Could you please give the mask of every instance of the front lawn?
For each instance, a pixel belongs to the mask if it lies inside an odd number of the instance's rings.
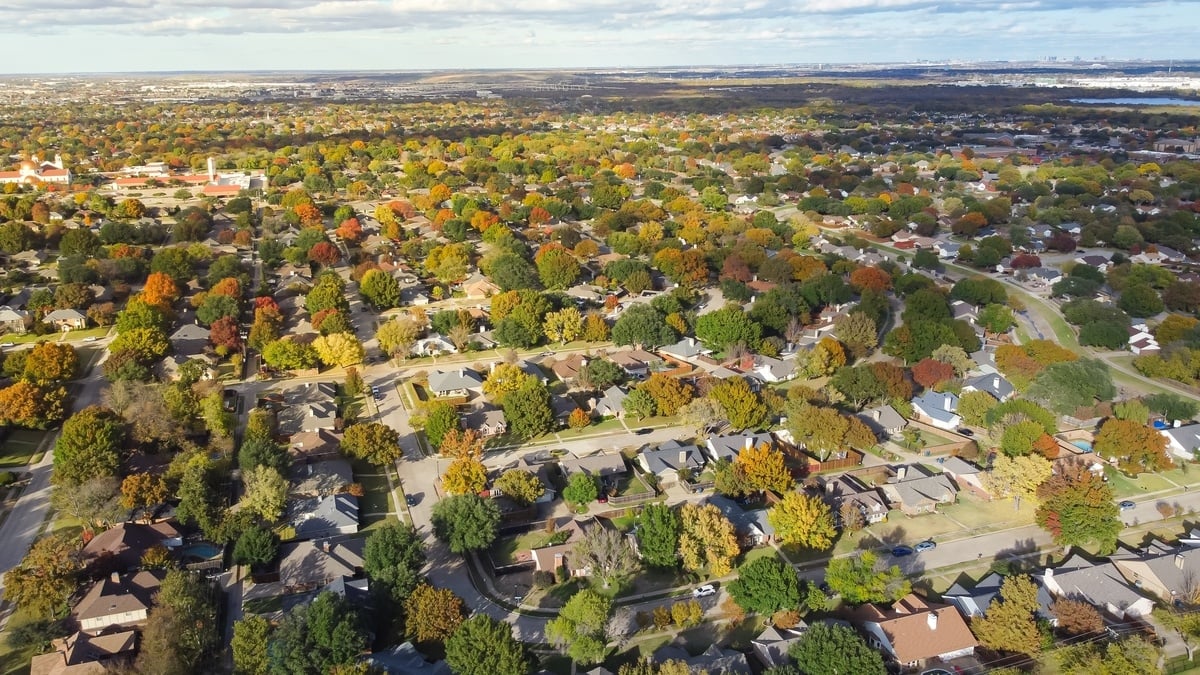
[[[243,612],[251,614],[268,614],[274,612],[281,611],[283,607],[283,600],[282,596],[269,596],[267,597],[255,598],[247,600],[243,603]]]
[[[20,626],[35,622],[37,619],[24,610],[18,609],[10,617],[5,631],[0,633],[0,675],[27,675],[30,671],[30,661],[37,653],[37,645],[31,643],[14,645],[8,639],[11,630]]]
[[[1116,497],[1121,498],[1135,497],[1147,493],[1170,489],[1174,487],[1170,482],[1161,476],[1154,473],[1142,473],[1135,477],[1127,476],[1111,466],[1105,466],[1105,473],[1108,483],[1112,488]]]
[[[536,548],[540,548],[564,542],[569,533],[563,532],[548,533],[543,530],[536,530],[520,534],[506,536],[497,539],[489,550],[494,564],[498,566],[504,566],[526,561],[530,559],[529,551]]]
[[[6,470],[22,468],[27,465],[45,437],[46,432],[37,430],[17,429],[9,432],[8,436],[0,445],[0,469]]]
[[[1033,524],[1036,507],[1033,499],[1022,500],[1018,510],[1014,500],[1008,499],[986,502],[982,500],[960,495],[958,503],[939,507],[940,511],[946,516],[961,523],[971,530],[983,528],[995,530]]]
[[[962,530],[961,526],[942,514],[934,513],[910,517],[904,515],[898,511],[894,510],[889,513],[889,520],[869,526],[867,530],[887,546],[912,543]]]
[[[656,493],[641,477],[632,472],[626,472],[617,485],[617,497],[638,496],[642,495],[651,496]]]

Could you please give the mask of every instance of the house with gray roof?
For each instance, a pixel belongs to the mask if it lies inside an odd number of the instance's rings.
[[[833,476],[825,476],[818,479],[821,483],[825,499],[829,504],[839,527],[845,526],[841,521],[843,510],[851,507],[857,509],[866,525],[886,521],[889,510],[887,503],[877,488],[865,484],[852,474],[847,473]]]
[[[564,475],[569,478],[573,473],[582,472],[596,478],[607,478],[613,476],[623,475],[629,471],[621,454],[598,453],[587,457],[564,459],[559,462],[559,466]]]
[[[364,538],[341,538],[283,543],[279,550],[279,583],[293,592],[322,587],[341,577],[355,577],[362,572]]]
[[[916,397],[911,400],[912,405],[919,418],[941,429],[952,430],[958,428],[961,423],[961,417],[956,413],[959,397],[951,392],[938,392],[931,390],[927,390],[920,396]]]
[[[978,311],[974,305],[961,300],[955,300],[950,306],[953,319],[958,319],[965,320],[974,324],[977,319]]]
[[[1200,423],[1191,423],[1160,430],[1159,433],[1167,439],[1169,451],[1177,457],[1186,461],[1194,459],[1196,451],[1200,449]]]
[[[1154,605],[1153,600],[1137,591],[1128,583],[1114,563],[1110,561],[1092,562],[1084,558],[1080,554],[1076,554],[1055,568],[1046,568],[1042,578],[1047,588],[1054,596],[1082,601],[1092,605],[1120,621],[1128,617],[1140,617],[1149,615]]]
[[[766,509],[758,509],[746,510],[734,501],[726,497],[718,495],[713,495],[706,498],[706,503],[715,506],[734,525],[741,543],[746,546],[757,546],[770,543],[775,535],[775,527],[769,522]]]
[[[908,424],[908,420],[901,416],[889,403],[865,409],[856,416],[875,432],[876,436],[882,439],[899,435]]]
[[[1194,598],[1197,588],[1197,578],[1200,574],[1200,547],[1181,545],[1172,547],[1156,540],[1142,552],[1112,557],[1112,563],[1128,583],[1145,592],[1153,594],[1166,603],[1173,603],[1178,600],[1190,604]]]
[[[698,473],[705,463],[705,458],[700,448],[693,444],[683,444],[673,439],[660,445],[655,449],[645,449],[637,456],[637,461],[643,470],[658,477],[661,484],[677,483],[680,469],[691,471],[694,475]]]
[[[955,503],[958,489],[950,478],[944,473],[930,473],[919,464],[896,466],[894,477],[879,488],[891,507],[899,509],[908,516],[935,512],[937,505]]]
[[[451,675],[451,670],[444,660],[433,662],[426,661],[424,656],[418,652],[410,640],[397,646],[375,652],[364,658],[363,662],[367,664],[372,668],[371,672],[383,673],[387,675]]]
[[[957,607],[965,618],[971,618],[984,616],[988,608],[998,595],[1004,579],[1000,574],[993,572],[983,578],[973,586],[969,588],[960,583],[956,583],[942,594],[942,600]]]
[[[412,352],[416,355],[421,356],[431,356],[439,354],[445,354],[456,353],[457,349],[449,339],[441,335],[436,334],[420,339],[414,344]]]
[[[7,305],[0,306],[0,333],[25,334],[31,326],[33,320],[29,312],[22,309],[15,309]]]
[[[461,424],[464,429],[473,429],[481,436],[486,438],[502,434],[507,430],[506,420],[501,409],[490,406],[481,406],[473,410],[461,418]]]
[[[210,330],[194,323],[188,323],[181,326],[168,337],[173,353],[177,355],[195,356],[203,353],[209,345],[210,337]]]
[[[962,392],[977,391],[988,393],[1001,402],[1006,401],[1015,394],[1015,389],[1009,381],[998,373],[992,374],[983,374],[967,380],[962,387]]]
[[[789,629],[779,629],[772,625],[768,625],[764,631],[752,641],[751,645],[755,655],[765,667],[772,668],[785,665],[791,662],[787,651],[802,638],[808,627],[806,623],[802,621],[796,626]]]
[[[312,461],[293,465],[289,477],[290,481],[289,494],[299,497],[321,497],[335,494],[342,491],[353,482],[353,471],[349,461],[340,457],[333,457],[318,461]]]
[[[991,495],[982,481],[982,470],[973,464],[957,456],[952,456],[939,461],[945,475],[951,478],[960,490],[970,492],[984,499],[991,500]]]
[[[66,309],[58,309],[47,314],[42,318],[43,323],[47,323],[53,325],[59,330],[73,330],[85,328],[87,325],[87,318],[83,313],[75,309],[68,308]]]
[[[740,434],[711,437],[706,441],[706,450],[709,457],[713,462],[722,459],[726,459],[731,461],[736,458],[741,451],[764,444],[775,447],[775,439],[770,433],[765,432]]]
[[[357,533],[359,526],[359,507],[357,498],[351,495],[342,493],[321,498],[294,500],[289,502],[289,523],[295,530],[295,539],[315,539]]]
[[[755,355],[753,369],[747,374],[766,383],[776,383],[791,380],[796,376],[794,361],[788,361],[762,355]]]
[[[337,425],[338,410],[336,404],[337,386],[331,382],[307,383],[302,386],[289,389],[284,394],[285,405],[281,406],[277,413],[279,433],[287,437],[304,432],[313,433],[335,429]]]
[[[614,385],[605,391],[600,399],[596,400],[593,405],[593,413],[600,417],[614,417],[620,419],[624,417],[625,411],[623,405],[625,399],[628,395],[627,391],[618,386]]]
[[[752,671],[745,654],[729,649],[724,649],[712,643],[702,654],[692,657],[687,650],[678,646],[665,646],[655,651],[653,657],[655,662],[662,663],[669,660],[674,661],[681,661],[687,664],[689,672],[696,673],[705,672],[709,675],[751,675]]]
[[[482,392],[483,378],[473,370],[468,368],[460,368],[452,371],[434,371],[428,375],[428,390],[437,397],[468,397],[473,393]]]
[[[694,359],[712,354],[712,350],[708,349],[699,341],[692,337],[684,337],[676,343],[659,348],[659,352],[671,357],[685,361],[690,361]]]

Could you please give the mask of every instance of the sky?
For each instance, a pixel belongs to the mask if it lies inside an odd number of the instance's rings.
[[[38,73],[263,70],[397,70],[499,68],[605,68],[666,66],[937,61],[1037,60],[1046,57],[1200,59],[1196,29],[1200,0],[4,0],[0,5],[0,40],[6,54],[0,73]]]

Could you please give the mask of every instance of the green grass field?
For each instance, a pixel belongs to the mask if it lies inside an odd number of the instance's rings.
[[[1170,482],[1161,476],[1153,473],[1143,473],[1131,478],[1111,467],[1106,467],[1105,472],[1109,484],[1118,498],[1136,497],[1147,493],[1170,489],[1174,487]]]
[[[19,429],[11,431],[6,439],[0,445],[0,469],[10,470],[22,467],[28,464],[40,444],[46,436],[46,431]]]

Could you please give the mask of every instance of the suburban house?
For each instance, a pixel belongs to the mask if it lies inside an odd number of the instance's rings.
[[[399,645],[380,651],[375,651],[362,661],[372,668],[371,672],[385,673],[389,675],[451,675],[451,670],[444,660],[433,662],[426,661],[424,656],[417,650],[411,641],[407,641]]]
[[[340,457],[332,457],[327,459],[296,464],[291,468],[289,494],[299,497],[320,497],[332,495],[341,492],[354,481],[352,467],[348,461]]]
[[[210,343],[210,330],[194,323],[188,323],[181,326],[168,337],[173,354],[185,356],[197,356],[204,353]]]
[[[957,456],[946,457],[941,465],[944,474],[952,479],[960,491],[967,491],[984,499],[991,500],[991,495],[984,485],[981,476],[983,470]]]
[[[347,494],[337,494],[321,498],[294,500],[289,502],[289,523],[295,530],[295,539],[316,539],[357,532],[359,527],[359,509],[357,497]]]
[[[340,457],[340,447],[341,435],[333,430],[319,429],[314,431],[304,431],[291,435],[288,441],[289,445],[288,450],[292,462],[302,464],[332,458]]]
[[[790,629],[779,629],[769,624],[764,631],[752,641],[751,646],[755,655],[766,668],[771,668],[788,664],[791,660],[788,654],[788,650],[793,644],[797,643],[807,630],[807,626],[802,620],[800,624]]]
[[[653,653],[654,662],[661,663],[668,661],[681,661],[685,663],[690,673],[708,673],[712,675],[751,675],[752,671],[745,654],[731,649],[724,649],[713,643],[703,653],[693,657],[685,648],[671,645],[661,647]]]
[[[954,606],[931,603],[912,593],[889,606],[867,604],[855,610],[855,621],[868,636],[868,643],[884,652],[887,659],[907,668],[922,669],[938,663],[973,654],[978,643],[961,615]]]
[[[576,564],[574,550],[579,541],[593,528],[602,526],[593,516],[583,519],[569,519],[559,525],[558,533],[568,533],[563,543],[530,550],[530,554],[533,561],[535,571],[542,571],[554,573],[560,568],[565,568],[570,577],[584,577],[591,573],[590,565]]]
[[[473,393],[482,392],[483,378],[473,370],[468,368],[460,368],[452,371],[434,371],[428,375],[428,389],[436,397],[468,397]]]
[[[296,433],[336,429],[338,413],[336,402],[337,388],[333,382],[322,382],[318,383],[308,383],[301,387],[288,390],[285,396],[285,403],[277,412],[277,416],[280,434],[289,437]]]
[[[1015,389],[1007,379],[997,374],[983,374],[967,380],[962,387],[962,392],[977,391],[988,393],[1001,402],[1007,401],[1015,393]]]
[[[935,512],[938,504],[949,504],[955,502],[958,489],[945,473],[932,474],[918,464],[897,467],[893,478],[879,488],[891,507],[900,509],[904,514],[909,516]]]
[[[321,588],[338,579],[348,577],[352,578],[362,573],[364,538],[352,538],[318,540],[287,543],[280,546],[279,581],[282,586],[292,592]]]
[[[73,609],[72,615],[82,631],[92,634],[98,634],[114,627],[126,628],[144,624],[147,619],[149,609],[153,606],[153,599],[166,573],[160,570],[150,571],[144,570],[136,573],[122,574],[116,572],[96,582]]]
[[[566,459],[559,461],[559,468],[568,479],[573,473],[582,472],[595,478],[604,479],[613,476],[623,475],[629,471],[623,457],[618,453],[608,454],[599,453],[587,457]]]
[[[577,380],[580,373],[588,363],[588,359],[583,355],[578,353],[574,353],[556,361],[552,364],[551,368],[557,378],[565,383],[570,384]]]
[[[474,429],[481,437],[488,438],[503,434],[507,431],[506,421],[502,410],[491,406],[482,406],[474,409],[461,419],[463,429]]]
[[[677,482],[681,470],[688,470],[694,475],[698,474],[704,463],[704,457],[700,448],[693,444],[685,445],[675,440],[668,440],[656,449],[650,450],[645,449],[637,456],[637,461],[643,470],[657,477],[663,485]]]
[[[713,495],[706,498],[706,503],[717,507],[721,512],[735,527],[741,545],[750,547],[768,544],[774,539],[775,529],[769,522],[766,509],[745,510],[733,500],[719,495]]]
[[[956,258],[961,250],[961,244],[955,242],[943,241],[939,241],[933,246],[933,250],[937,253],[939,258],[944,259],[952,259]]]
[[[661,363],[661,359],[647,351],[639,349],[616,352],[607,355],[607,359],[619,366],[629,378],[643,380],[649,377],[652,366]]]
[[[436,334],[417,340],[412,351],[416,356],[434,356],[440,354],[456,353],[457,349],[453,343],[447,338],[441,335]]]
[[[1191,604],[1195,599],[1197,592],[1197,575],[1200,571],[1200,548],[1186,545],[1170,546],[1156,540],[1139,553],[1112,556],[1112,563],[1127,581],[1141,591],[1153,594],[1166,603],[1181,602]]]
[[[865,409],[856,415],[881,439],[898,436],[908,424],[908,420],[901,415],[889,403]]]
[[[664,355],[684,361],[690,362],[703,356],[707,356],[712,354],[712,350],[708,349],[699,341],[692,337],[685,337],[676,343],[662,347],[658,350]]]
[[[766,383],[776,383],[790,380],[795,377],[795,362],[756,354],[753,358],[753,367],[748,374]]]
[[[180,532],[168,522],[163,521],[151,524],[135,523],[120,523],[92,538],[84,547],[82,553],[86,565],[94,569],[98,568],[115,571],[131,570],[140,567],[142,557],[147,550],[160,545],[169,548],[181,546],[182,540]]]
[[[1094,563],[1075,553],[1056,568],[1046,568],[1042,578],[1047,589],[1055,596],[1087,602],[1118,620],[1123,620],[1127,617],[1139,617],[1149,615],[1155,603],[1152,599],[1139,593],[1128,583],[1114,563],[1108,560]]]
[[[593,403],[592,410],[595,415],[599,417],[613,417],[620,419],[624,417],[625,411],[623,405],[624,401],[628,394],[625,390],[618,386],[614,385],[605,390],[602,396]]]
[[[478,273],[472,275],[461,284],[461,289],[468,299],[481,299],[488,298],[501,291],[500,287],[485,276]]]
[[[953,430],[959,427],[961,423],[961,417],[956,413],[958,402],[958,396],[951,392],[938,392],[931,390],[926,390],[922,395],[911,399],[912,406],[919,419],[941,429]]]
[[[1190,424],[1174,426],[1166,429],[1162,429],[1159,433],[1166,437],[1168,444],[1167,449],[1173,454],[1181,459],[1189,461],[1195,457],[1195,452],[1200,449],[1200,423],[1190,423]]]
[[[93,636],[80,631],[68,637],[51,640],[51,651],[31,658],[29,675],[93,675],[110,671],[128,665],[137,651],[138,635],[136,631],[130,630],[98,636]]]
[[[843,509],[850,503],[862,514],[864,524],[873,524],[886,520],[889,509],[887,504],[877,489],[866,485],[853,475],[848,473],[839,475],[822,477],[823,489],[826,501],[830,503],[835,519],[840,527],[844,525],[841,521]]]
[[[959,319],[967,321],[973,324],[977,321],[978,312],[975,306],[962,300],[958,300],[951,303],[950,307],[953,319]]]
[[[985,615],[988,608],[998,596],[1004,577],[995,572],[991,572],[969,589],[960,583],[956,583],[942,594],[942,600],[956,606],[964,617],[971,618]]]
[[[45,315],[42,319],[43,323],[47,323],[53,325],[59,330],[63,331],[81,329],[87,327],[87,320],[86,315],[75,309],[68,308],[55,310]]]
[[[1128,328],[1129,338],[1127,345],[1128,349],[1135,355],[1140,355],[1159,352],[1161,348],[1155,337],[1145,323],[1139,323],[1132,325]]]
[[[742,450],[766,444],[774,448],[776,444],[774,438],[770,433],[764,432],[747,434],[736,434],[709,438],[706,443],[707,454],[712,461],[718,461],[722,459],[734,460]]]
[[[31,326],[33,320],[31,315],[26,310],[16,309],[6,305],[0,307],[0,333],[7,333],[22,334],[26,333]]]
[[[568,396],[564,395],[552,395],[550,402],[550,406],[555,422],[560,426],[564,426],[568,424],[570,417],[579,407],[575,400]]]

